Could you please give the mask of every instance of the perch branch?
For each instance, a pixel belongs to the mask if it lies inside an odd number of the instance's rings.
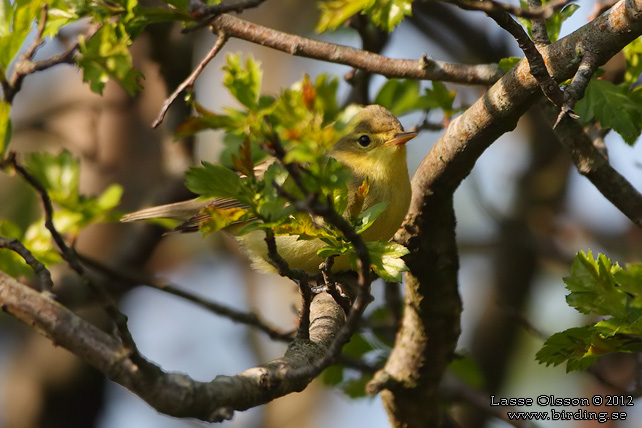
[[[286,33],[240,19],[229,14],[222,14],[215,17],[211,24],[213,31],[217,32],[222,31],[228,36],[248,41],[293,55],[346,65],[358,69],[392,78],[408,78],[426,80],[438,80],[459,83],[488,85],[493,83],[502,76],[503,72],[496,64],[478,65],[468,65],[448,63],[434,60],[425,56],[418,60],[394,59],[351,47],[324,42]]]

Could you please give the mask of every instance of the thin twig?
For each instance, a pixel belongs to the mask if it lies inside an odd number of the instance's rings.
[[[598,67],[596,60],[595,55],[589,51],[586,51],[583,56],[580,64],[573,78],[571,83],[564,92],[564,103],[558,116],[553,126],[555,130],[563,117],[567,116],[573,119],[578,119],[579,117],[573,111],[576,102],[584,96],[585,91],[591,80],[591,78]]]
[[[549,19],[555,12],[575,0],[558,0],[549,2],[542,6],[536,8],[524,9],[518,6],[513,6],[509,4],[494,0],[483,0],[479,1],[473,0],[449,0],[449,2],[467,10],[475,10],[489,13],[498,12],[508,13],[517,17],[547,19]]]
[[[199,63],[193,71],[173,92],[165,101],[157,117],[153,123],[151,128],[157,128],[163,121],[169,108],[183,91],[188,88],[192,88],[195,82],[207,65],[220,51],[228,40],[228,38],[222,31],[218,31],[218,38],[212,49],[207,54]]]
[[[60,64],[69,64],[73,63],[74,55],[79,45],[78,39],[73,43],[61,54],[39,61],[33,61],[34,54],[44,41],[42,36],[47,17],[47,8],[43,8],[43,16],[39,24],[39,30],[34,40],[29,47],[16,63],[10,78],[2,81],[2,85],[4,93],[4,97],[7,102],[11,103],[21,88],[22,83],[25,77],[36,72],[44,70]],[[101,27],[101,24],[95,24],[90,27],[85,36],[86,40],[92,38]]]
[[[41,291],[47,292],[51,292],[53,286],[53,282],[49,270],[38,260],[32,254],[18,239],[11,239],[0,236],[0,248],[4,248],[12,251],[21,256],[24,260],[33,270],[39,279],[41,287]]]
[[[216,16],[223,13],[234,12],[238,14],[242,13],[244,10],[257,7],[266,0],[242,0],[235,2],[220,3],[215,5],[207,5],[203,2],[198,0],[190,0],[188,8],[191,16],[200,21],[196,25],[185,28],[181,31],[184,34],[190,33],[208,26]]]
[[[173,284],[169,283],[160,282],[144,275],[134,275],[117,270],[83,254],[77,253],[82,263],[99,272],[108,277],[122,281],[132,285],[143,285],[184,299],[200,306],[216,314],[229,319],[234,322],[240,323],[254,327],[263,332],[272,339],[287,342],[294,338],[294,332],[284,332],[270,326],[256,314],[252,312],[242,312],[219,303],[196,295]]]
[[[267,246],[269,258],[277,269],[279,274],[290,279],[298,285],[301,293],[302,303],[299,315],[299,326],[297,330],[297,338],[305,340],[309,339],[310,321],[310,306],[312,302],[313,296],[309,283],[311,278],[306,272],[298,269],[294,269],[290,267],[285,259],[279,254],[274,233],[272,229],[265,229],[265,241]]]
[[[336,303],[340,305],[346,314],[349,313],[352,303],[349,297],[341,291],[332,273],[332,268],[335,256],[329,256],[320,266],[320,267],[326,290],[333,298]]]

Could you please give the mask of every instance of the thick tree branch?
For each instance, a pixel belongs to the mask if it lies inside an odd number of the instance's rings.
[[[478,65],[468,65],[448,63],[434,60],[426,56],[418,60],[394,59],[362,50],[346,46],[323,42],[282,32],[243,20],[228,14],[222,14],[213,19],[211,25],[215,33],[222,31],[228,36],[241,39],[268,47],[294,55],[345,65],[372,73],[379,74],[389,77],[447,81],[456,83],[490,85],[499,79],[503,73],[496,64]]]
[[[438,381],[456,346],[459,326],[458,314],[461,308],[457,291],[457,276],[458,258],[454,248],[455,226],[452,211],[452,195],[461,182],[470,173],[479,155],[501,135],[513,129],[520,117],[541,93],[538,82],[530,73],[527,61],[522,60],[465,112],[453,121],[423,161],[413,179],[413,197],[407,219],[397,239],[409,248],[410,253],[405,260],[411,271],[406,277],[406,309],[395,347],[382,372],[378,373],[370,387],[371,392],[382,390],[384,403],[395,426],[439,426],[440,406],[436,398]],[[552,77],[559,83],[574,75],[582,59],[583,53],[592,52],[596,64],[602,64],[642,33],[642,0],[623,0],[607,12],[558,42],[541,48],[540,52]]]
[[[313,378],[293,374],[319,361],[331,346],[335,336],[344,324],[345,317],[342,310],[326,292],[316,295],[311,306],[310,340],[294,340],[283,357],[260,366],[249,369],[235,376],[218,376],[210,382],[198,382],[183,374],[163,372],[158,366],[144,360],[138,365],[131,359],[128,351],[119,341],[80,318],[61,305],[1,272],[0,273],[0,308],[47,337],[54,343],[67,349],[105,374],[109,378],[135,393],[158,411],[177,417],[191,417],[209,421],[220,421],[231,418],[235,410],[243,410],[262,404],[289,393],[303,390]]]

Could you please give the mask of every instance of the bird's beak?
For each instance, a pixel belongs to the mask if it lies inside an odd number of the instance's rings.
[[[401,132],[403,133],[398,133],[394,135],[394,137],[390,140],[389,140],[384,143],[385,145],[390,146],[402,145],[406,143],[410,140],[418,135],[418,133],[416,132]]]

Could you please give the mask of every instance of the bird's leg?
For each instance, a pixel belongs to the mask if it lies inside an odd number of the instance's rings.
[[[328,292],[332,296],[335,301],[343,310],[347,316],[350,311],[352,304],[350,297],[346,294],[341,285],[337,282],[332,274],[331,269],[334,262],[334,257],[332,256],[326,259],[320,266],[320,268],[322,275],[324,291]]]
[[[314,294],[309,284],[309,281],[294,280],[299,287],[302,299],[302,303],[299,318],[299,325],[297,331],[297,338],[302,339],[309,339],[310,319],[310,308]]]

